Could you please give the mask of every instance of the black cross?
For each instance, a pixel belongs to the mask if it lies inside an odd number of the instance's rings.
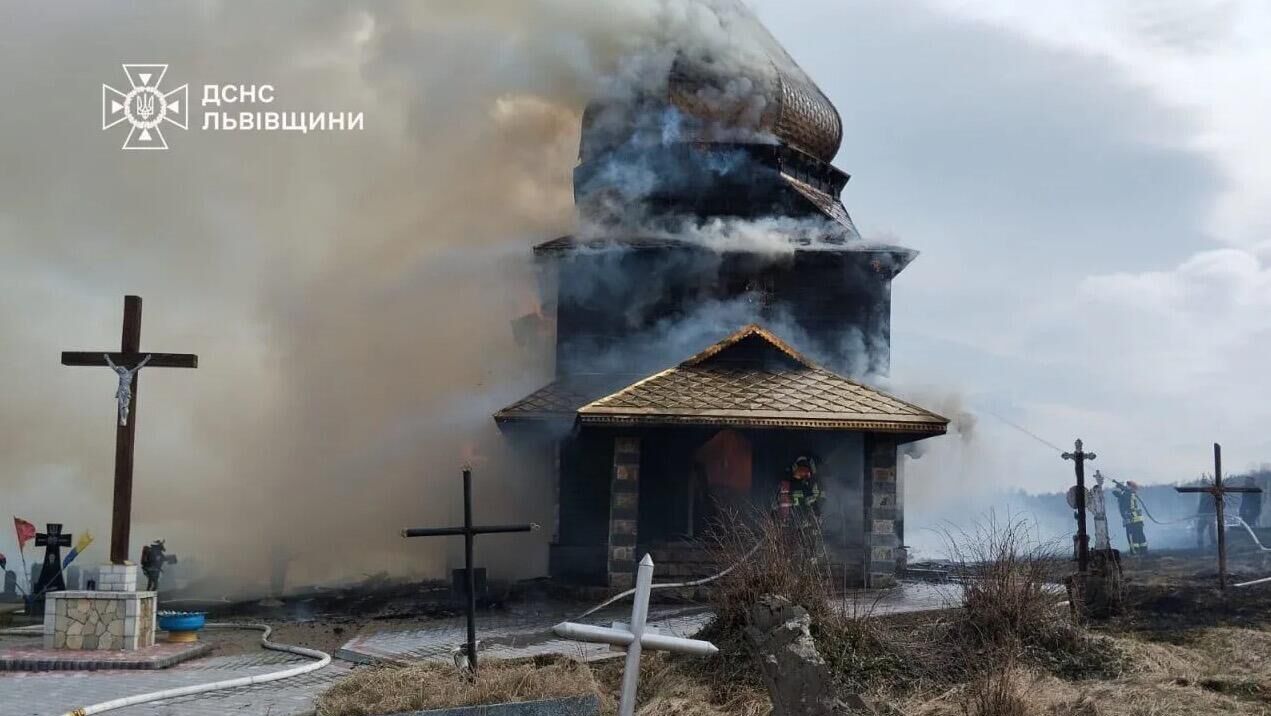
[[[1228,487],[1223,485],[1221,470],[1221,445],[1214,443],[1214,459],[1215,471],[1213,484],[1208,486],[1192,487],[1175,487],[1176,491],[1183,493],[1210,493],[1215,501],[1217,528],[1217,544],[1218,550],[1220,590],[1225,592],[1227,579],[1226,558],[1225,520],[1224,515],[1224,497],[1226,493],[1262,493],[1261,487]]]
[[[1061,455],[1063,459],[1074,461],[1076,477],[1076,496],[1078,531],[1077,537],[1078,549],[1078,568],[1080,573],[1086,574],[1088,566],[1088,538],[1086,528],[1086,491],[1084,477],[1084,461],[1093,461],[1096,457],[1095,453],[1084,452],[1082,441],[1078,438],[1075,442],[1075,451],[1071,453],[1066,452]]]
[[[59,523],[48,523],[46,529],[46,533],[37,534],[35,538],[35,546],[46,546],[46,551],[39,578],[31,593],[37,597],[47,591],[58,591],[65,590],[65,582],[62,570],[60,548],[72,546],[72,534],[62,532],[63,525]]]
[[[475,673],[477,665],[475,621],[476,617],[476,599],[475,576],[473,555],[475,535],[482,534],[525,532],[536,530],[540,527],[535,523],[516,525],[472,526],[471,470],[466,466],[463,470],[464,513],[464,525],[460,527],[436,528],[409,528],[401,531],[403,537],[455,536],[460,535],[465,536],[465,562],[467,585],[467,642],[466,649],[469,668]]]
[[[128,564],[136,416],[136,406],[139,376],[138,371],[131,376],[131,389],[126,424],[116,426],[116,439],[113,508],[110,556],[112,564]],[[189,354],[141,353],[139,347],[142,301],[139,296],[126,296],[125,300],[121,347],[120,352],[62,352],[61,363],[68,366],[108,366],[107,357],[117,366],[130,370],[145,361],[145,367],[197,368],[198,356]]]

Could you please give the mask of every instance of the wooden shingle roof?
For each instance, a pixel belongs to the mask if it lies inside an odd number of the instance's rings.
[[[750,325],[684,362],[589,403],[578,409],[579,420],[585,424],[652,425],[703,425],[830,429],[935,434],[944,434],[948,419],[819,367],[776,336],[756,325]]]

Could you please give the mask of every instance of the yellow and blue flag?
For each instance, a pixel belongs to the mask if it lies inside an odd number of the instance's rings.
[[[89,532],[83,532],[72,549],[68,553],[65,557],[62,565],[63,569],[69,566],[73,560],[93,542],[93,538]]]

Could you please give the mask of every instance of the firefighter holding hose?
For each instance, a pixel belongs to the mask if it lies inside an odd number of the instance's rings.
[[[1144,515],[1140,499],[1138,495],[1138,486],[1133,480],[1122,483],[1112,480],[1117,485],[1112,494],[1116,499],[1126,533],[1131,555],[1147,554],[1148,545],[1144,532]]]

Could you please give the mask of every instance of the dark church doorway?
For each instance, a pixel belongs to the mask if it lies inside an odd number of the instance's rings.
[[[717,432],[694,452],[692,460],[692,491],[685,502],[687,537],[701,537],[720,514],[742,514],[750,503],[753,474],[753,452],[750,440],[735,430],[725,429]]]

